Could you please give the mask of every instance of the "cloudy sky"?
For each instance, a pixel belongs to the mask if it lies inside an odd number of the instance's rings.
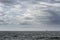
[[[7,31],[47,31],[45,30],[52,31],[60,31],[60,7],[59,3],[60,5],[60,0],[0,0],[0,30],[2,31],[6,30]]]

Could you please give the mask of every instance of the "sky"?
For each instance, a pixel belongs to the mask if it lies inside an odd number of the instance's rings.
[[[60,31],[60,6],[59,3],[60,5],[60,0],[0,0],[0,31]]]

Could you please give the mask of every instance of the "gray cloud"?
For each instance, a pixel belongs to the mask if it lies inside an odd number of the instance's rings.
[[[59,17],[60,19],[60,14],[57,14],[59,13],[53,10],[48,10],[46,11],[52,15],[53,16],[49,17],[51,23],[57,25],[55,24],[60,24],[60,20]]]
[[[0,0],[0,3],[2,3],[6,5],[11,5],[16,4],[17,0]]]
[[[0,2],[1,4],[0,4],[0,24],[5,25],[7,24],[7,25],[19,25],[19,28],[21,24],[23,26],[23,25],[26,25],[27,26],[28,25],[29,27],[28,28],[33,25],[35,27],[38,28],[38,27],[46,27],[46,29],[48,29],[48,27],[50,28],[51,27],[53,29],[53,27],[57,27],[57,26],[60,26],[60,19],[59,18],[60,18],[60,11],[59,10],[60,10],[60,6],[59,5],[60,5],[60,3],[58,1],[55,0],[55,1],[54,0],[52,1],[52,0],[49,0],[47,1],[47,0],[0,0]],[[5,14],[2,16],[2,14]],[[52,4],[52,3],[54,3]],[[46,26],[46,25],[48,25]],[[47,27],[47,26],[49,26]],[[9,6],[8,6],[9,5]],[[2,10],[2,11],[1,10]],[[52,27],[51,26],[52,26]]]

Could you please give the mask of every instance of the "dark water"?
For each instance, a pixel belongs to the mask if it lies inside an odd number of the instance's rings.
[[[60,31],[0,31],[0,40],[60,40]]]

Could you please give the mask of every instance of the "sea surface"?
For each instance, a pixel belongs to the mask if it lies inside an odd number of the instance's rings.
[[[60,31],[0,31],[0,40],[60,40]]]

